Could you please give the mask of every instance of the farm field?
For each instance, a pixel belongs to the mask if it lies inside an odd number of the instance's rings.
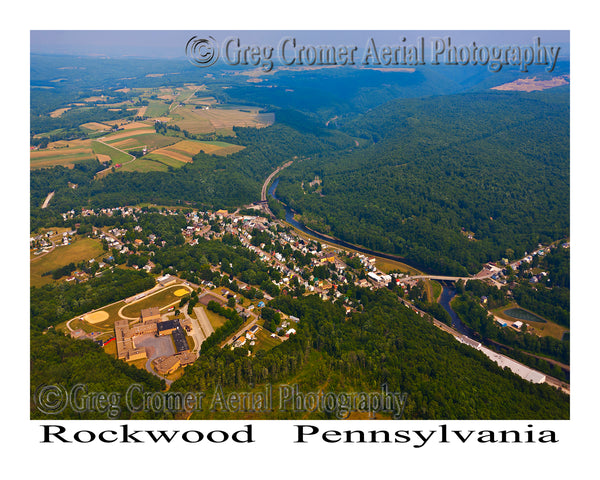
[[[224,142],[208,141],[182,140],[170,146],[153,151],[152,153],[162,155],[183,162],[191,162],[193,156],[197,154],[201,151],[207,154],[214,154],[224,156],[241,150],[245,147]]]
[[[105,156],[109,156],[113,164],[122,163],[130,161],[132,157],[131,156],[117,150],[109,145],[96,141],[92,141],[92,148],[94,153],[104,156],[100,157],[105,160]]]
[[[85,238],[81,238],[66,246],[58,246],[51,252],[43,256],[36,258],[30,262],[30,280],[31,286],[41,286],[53,282],[52,275],[42,276],[43,273],[62,267],[71,263],[77,263],[95,258],[104,253],[101,242],[97,239]]]
[[[71,107],[67,107],[65,108],[60,108],[50,113],[50,117],[55,118],[60,117],[64,112],[68,111]]]
[[[120,137],[115,140],[112,136],[106,137],[104,141],[108,144],[117,148],[124,150],[146,146],[150,150],[165,147],[173,144],[177,142],[178,138],[174,137],[170,137],[155,133],[153,129],[150,134],[144,130],[136,131],[128,136]]]
[[[168,165],[160,160],[156,160],[149,156],[144,156],[133,161],[125,164],[120,167],[119,171],[138,172],[148,172],[157,171],[164,172],[168,171]]]
[[[110,126],[103,123],[95,122],[90,122],[80,125],[80,128],[86,129],[94,132],[99,131],[107,131],[111,129],[111,127]]]
[[[161,116],[166,114],[169,108],[167,104],[161,101],[150,100],[144,115],[152,118]]]
[[[154,128],[147,126],[133,128],[121,130],[110,134],[103,137],[103,141],[107,143],[112,143],[122,139],[144,134],[150,134],[155,133]]]
[[[173,123],[182,129],[194,134],[202,134],[215,132],[221,134],[233,134],[233,126],[253,127],[259,128],[265,127],[273,123],[273,114],[260,114],[258,108],[254,107],[244,107],[245,111],[235,108],[211,108],[206,110],[189,106],[175,108],[171,115],[173,119],[171,123]]]
[[[148,161],[159,162],[167,167],[180,168],[187,162],[175,159],[169,156],[158,154],[157,155],[156,151],[144,156],[139,160],[146,160]],[[169,170],[166,167],[164,170]],[[134,161],[132,165],[135,163]]]
[[[40,150],[30,151],[30,168],[33,169],[49,167],[59,165],[71,168],[76,162],[95,158],[91,145],[91,140],[75,142],[65,143],[61,145],[54,141],[53,149],[49,143],[49,148]]]

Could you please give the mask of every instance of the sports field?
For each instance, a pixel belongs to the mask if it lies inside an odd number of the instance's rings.
[[[100,310],[102,311],[98,311],[86,314],[84,317],[85,321],[91,324],[95,324],[100,323],[106,321],[109,317],[109,316],[108,312],[104,311]]]
[[[137,318],[140,316],[141,310],[152,307],[156,307],[162,309],[174,303],[177,304],[182,297],[175,294],[178,290],[184,289],[191,292],[191,288],[183,285],[173,285],[165,288],[143,298],[124,307],[120,313],[123,316],[129,318]]]

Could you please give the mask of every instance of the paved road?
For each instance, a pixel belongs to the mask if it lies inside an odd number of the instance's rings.
[[[279,167],[268,176],[263,185],[261,192],[261,201],[264,201],[263,202],[267,200],[267,190],[270,183],[277,174],[282,170],[292,164],[294,160],[291,160]]]
[[[52,191],[47,196],[42,206],[40,207],[43,209],[45,209],[48,205],[50,201],[54,195],[54,193],[56,192]]]

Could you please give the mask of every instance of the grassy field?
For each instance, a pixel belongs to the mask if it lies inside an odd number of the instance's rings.
[[[440,283],[436,281],[432,280],[427,280],[431,287],[431,290],[432,298],[430,298],[430,301],[437,302],[442,292],[442,287]]]
[[[215,330],[223,325],[224,325],[227,320],[227,318],[216,313],[212,311],[207,308],[204,308],[204,309],[209,320],[211,324]]]
[[[147,108],[145,114],[146,116],[151,118],[155,117],[159,117],[166,114],[169,108],[168,104],[162,101],[150,100]]]
[[[282,343],[278,338],[273,338],[270,336],[270,332],[261,328],[256,336],[256,340],[255,351],[262,350],[268,350]]]
[[[164,172],[168,171],[168,166],[164,163],[158,160],[153,159],[149,156],[144,156],[122,166],[118,171],[126,171],[133,172],[131,171],[142,172],[148,172],[157,171]]]
[[[182,288],[191,289],[182,285],[173,285],[165,288],[150,296],[144,298],[134,303],[130,304],[122,310],[122,315],[132,318],[138,318],[142,309],[153,307],[157,307],[162,308],[175,302],[179,302],[181,298],[175,295],[174,292]]]
[[[146,155],[141,159],[146,160],[153,160],[162,164],[176,168],[180,168],[186,163],[179,160],[176,160],[168,156],[163,155],[159,154],[155,151],[150,154]]]
[[[186,130],[193,134],[213,133],[215,130],[210,121],[195,112],[200,112],[200,110],[195,110],[191,107],[180,107],[175,110],[175,112],[169,115],[173,121],[169,122],[179,126],[182,130]]]
[[[385,273],[387,273],[391,271],[398,270],[409,275],[417,275],[422,274],[422,272],[401,262],[396,261],[383,258],[379,257],[375,257],[376,259],[375,266],[380,270]]]
[[[40,286],[53,282],[52,275],[42,276],[43,273],[62,267],[71,263],[77,263],[95,258],[104,253],[101,242],[97,239],[85,238],[81,238],[66,246],[58,246],[51,252],[45,255],[36,258],[30,262],[30,282],[32,286]]]
[[[104,144],[97,141],[92,141],[92,148],[95,154],[107,155],[111,158],[112,164],[123,163],[130,161],[132,157],[114,148],[109,145]]]
[[[528,321],[524,322],[531,327],[536,334],[540,336],[550,336],[555,338],[561,340],[564,334],[569,331],[569,329],[548,320],[544,318],[545,322],[540,322]],[[521,307],[517,303],[513,302],[508,305],[497,309],[491,310],[492,314],[509,322],[509,325],[518,320],[517,318],[511,317],[503,312],[512,308],[519,308],[537,316],[543,318],[542,316]]]

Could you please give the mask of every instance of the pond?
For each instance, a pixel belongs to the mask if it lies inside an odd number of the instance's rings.
[[[520,308],[509,308],[511,309],[504,310],[503,313],[512,318],[524,321],[535,322],[546,323],[546,320],[532,313],[527,311]]]

